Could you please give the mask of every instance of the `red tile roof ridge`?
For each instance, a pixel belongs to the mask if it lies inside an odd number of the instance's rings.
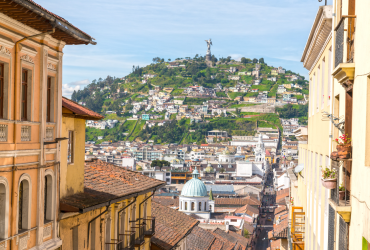
[[[62,106],[70,110],[74,113],[81,115],[87,116],[92,118],[93,119],[99,119],[99,120],[104,118],[105,117],[87,108],[82,106],[75,102],[63,96],[62,99]]]

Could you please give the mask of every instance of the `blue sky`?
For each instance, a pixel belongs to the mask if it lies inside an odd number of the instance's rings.
[[[159,56],[164,59],[191,56],[197,54],[204,55],[207,50],[205,40],[211,38],[213,42],[211,50],[216,57],[224,57],[231,56],[236,59],[244,56],[250,58],[258,58],[263,57],[268,65],[282,66],[307,77],[307,72],[300,62],[301,56],[318,8],[322,4],[316,0],[281,0],[277,1],[269,0],[181,0],[111,0],[107,1],[95,0],[66,0],[62,2],[54,0],[35,0],[42,6],[66,19],[71,23],[92,36],[96,39],[98,45],[70,45],[65,48],[63,75],[63,95],[70,96],[74,89],[81,89],[94,79],[104,78],[108,75],[119,77],[127,75],[131,70],[133,65],[144,66],[151,63],[152,58]]]

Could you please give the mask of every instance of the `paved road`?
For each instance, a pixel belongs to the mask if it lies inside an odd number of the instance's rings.
[[[261,230],[259,235],[257,239],[257,243],[254,249],[257,250],[265,250],[269,247],[268,232],[272,230],[273,228],[274,212],[270,213],[268,208],[264,207],[267,206],[271,206],[275,205],[276,200],[274,195],[264,195],[263,199],[262,197],[262,202],[263,206],[261,209],[262,214],[266,214],[266,215],[265,219],[260,216],[260,218],[259,222],[257,226],[257,230]],[[272,185],[272,181],[271,177],[266,181],[266,186],[270,186]],[[271,174],[268,176],[273,176]]]

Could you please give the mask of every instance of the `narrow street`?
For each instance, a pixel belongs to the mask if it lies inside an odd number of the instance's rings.
[[[269,245],[268,234],[269,231],[273,230],[274,213],[275,197],[273,190],[273,174],[270,172],[267,177],[265,185],[265,193],[263,197],[260,211],[260,215],[257,227],[258,228],[257,241],[255,248],[257,250],[263,250],[267,249]],[[269,193],[272,192],[272,194]]]

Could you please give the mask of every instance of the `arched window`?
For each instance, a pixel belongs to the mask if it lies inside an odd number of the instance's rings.
[[[195,209],[195,202],[191,202],[191,211],[194,211]]]
[[[202,203],[200,201],[199,203],[198,210],[201,211],[201,207]]]
[[[207,202],[205,202],[204,205],[204,211],[207,211],[207,207],[206,206]]]
[[[29,180],[25,179],[21,180],[19,185],[18,194],[18,232],[21,230],[29,229],[30,227],[30,209],[31,193]]]
[[[9,203],[8,184],[7,180],[3,177],[0,177],[0,239],[4,239],[8,238],[8,229]]]
[[[180,205],[180,210],[182,210],[182,204],[183,202],[181,200]]]
[[[185,212],[187,209],[187,202],[185,202]]]
[[[210,204],[209,206],[209,210],[211,213],[212,209],[212,206]]]
[[[52,207],[53,203],[52,198],[53,200],[53,180],[52,175],[48,174],[46,175],[45,175],[44,194],[44,223],[46,223],[52,220],[53,220],[53,209]]]

